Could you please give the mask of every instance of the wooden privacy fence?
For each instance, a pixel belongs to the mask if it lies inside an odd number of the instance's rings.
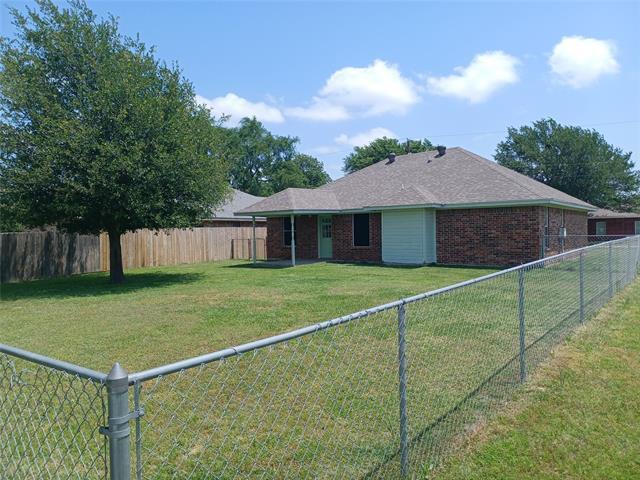
[[[204,227],[189,229],[169,229],[162,231],[155,231],[144,229],[127,233],[121,237],[121,242],[123,265],[124,269],[151,266],[186,264],[232,259],[249,259],[252,251],[234,251],[234,242],[251,242],[252,227]],[[109,269],[109,242],[107,234],[102,233],[100,237],[100,260],[101,270],[105,271]],[[266,227],[256,227],[258,258],[265,258],[265,245]]]
[[[89,235],[66,234],[53,230],[0,234],[0,283],[83,273],[109,270],[109,242],[107,234]],[[157,232],[145,229],[127,233],[121,237],[123,264],[125,269],[153,266],[199,263],[220,260],[251,258],[252,226],[222,226],[218,227],[201,227],[190,229],[170,229]],[[256,230],[257,258],[266,259],[266,226],[258,226]]]
[[[100,241],[97,236],[60,233],[54,230],[47,231],[34,231],[15,233],[6,233],[0,234],[0,283],[97,271],[100,269]]]

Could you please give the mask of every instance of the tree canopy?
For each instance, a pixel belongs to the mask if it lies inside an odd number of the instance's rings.
[[[216,127],[207,110],[197,104],[192,86],[182,75],[177,66],[168,66],[154,58],[154,52],[137,39],[120,36],[115,18],[98,19],[82,1],[72,1],[69,8],[61,9],[49,0],[38,0],[36,9],[28,8],[26,14],[10,9],[17,32],[14,39],[0,38],[0,204],[3,208],[2,216],[15,216],[25,226],[51,225],[70,232],[89,233],[108,232],[110,241],[111,278],[115,283],[123,280],[120,241],[121,233],[141,228],[189,227],[209,215],[211,208],[220,204],[228,194],[227,165],[215,152]]]
[[[355,147],[353,152],[345,157],[344,162],[343,171],[348,174],[366,167],[387,158],[389,154],[394,153],[398,155],[409,153],[416,153],[435,149],[434,145],[427,139],[421,140],[407,140],[403,143],[394,138],[383,137],[374,140],[367,145],[359,147]]]
[[[542,119],[529,126],[523,126],[519,128],[509,128],[507,138],[497,146],[495,160],[500,164],[596,206],[617,210],[626,211],[640,206],[640,174],[632,168],[631,153],[607,143],[603,136],[595,130],[591,130],[578,127],[561,125],[552,119]]]
[[[226,135],[224,154],[230,164],[230,182],[233,187],[251,194],[266,196],[290,187],[315,187],[325,184],[331,180],[320,161],[311,156],[299,153],[296,149],[299,139],[295,137],[273,135],[256,118],[243,118],[237,127],[226,129],[222,136]]]

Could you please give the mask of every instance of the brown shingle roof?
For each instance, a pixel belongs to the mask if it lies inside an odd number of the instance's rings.
[[[640,218],[640,213],[626,212],[618,212],[610,210],[604,209],[598,209],[587,214],[589,218],[597,219],[618,218]]]
[[[323,211],[342,211],[423,205],[442,208],[491,204],[505,205],[514,204],[559,204],[584,209],[594,209],[589,204],[461,148],[449,148],[442,158],[434,151],[397,156],[395,162],[381,161],[316,189],[287,189],[237,213],[242,214]]]
[[[264,199],[266,197],[258,197],[232,188],[231,196],[229,198],[223,205],[212,211],[212,219],[217,220],[250,220],[251,216],[234,216],[234,212],[244,209]]]

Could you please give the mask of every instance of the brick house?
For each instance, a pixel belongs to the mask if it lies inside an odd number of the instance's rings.
[[[267,256],[271,259],[323,259],[339,261],[362,261],[395,264],[428,264],[509,266],[540,258],[543,248],[554,250],[549,240],[543,245],[544,235],[587,235],[587,212],[596,208],[584,202],[458,147],[449,149],[397,156],[393,156],[316,189],[286,189],[236,213],[240,215],[259,215],[267,218]]]
[[[603,209],[599,209],[588,213],[588,234],[601,236],[636,235],[640,235],[640,213],[626,212],[619,212]]]

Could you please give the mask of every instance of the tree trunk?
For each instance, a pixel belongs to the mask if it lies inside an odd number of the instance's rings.
[[[121,245],[120,240],[121,234],[116,232],[108,232],[109,240],[110,266],[110,279],[111,283],[120,284],[124,282],[124,277],[122,259]]]

